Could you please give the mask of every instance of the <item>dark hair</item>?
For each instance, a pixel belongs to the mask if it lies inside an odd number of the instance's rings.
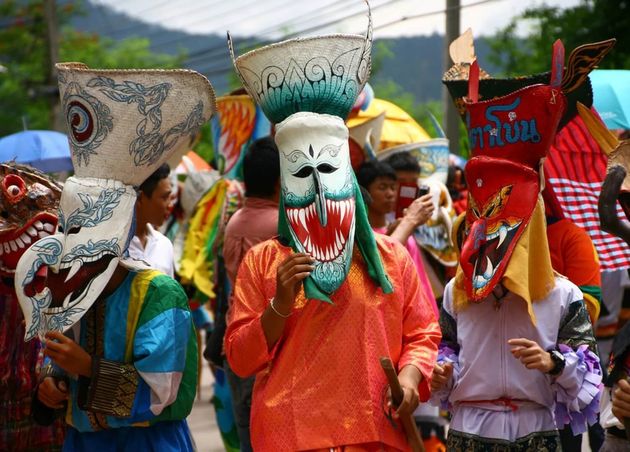
[[[170,168],[168,164],[164,163],[159,167],[141,184],[138,191],[144,193],[146,197],[151,197],[156,187],[160,181],[169,177],[170,172]]]
[[[420,166],[417,160],[411,153],[407,151],[403,151],[392,155],[384,161],[389,165],[396,171],[403,171],[420,172],[421,170]]]
[[[446,183],[447,187],[451,187],[455,182],[456,177],[458,172],[461,172],[461,179],[460,183],[465,187],[466,183],[464,175],[464,169],[458,166],[452,165],[451,164],[448,168],[447,177],[447,181]]]
[[[243,174],[247,197],[268,197],[274,194],[276,185],[280,176],[280,170],[278,149],[272,137],[268,136],[254,141],[247,150],[243,162]]]
[[[387,178],[395,181],[397,178],[394,169],[387,163],[374,160],[365,162],[357,169],[356,174],[357,180],[360,186],[364,187],[366,189],[379,177]]]

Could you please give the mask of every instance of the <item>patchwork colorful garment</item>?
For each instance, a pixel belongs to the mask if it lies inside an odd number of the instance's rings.
[[[109,370],[95,379],[81,377],[77,380],[70,380],[70,401],[66,415],[66,422],[70,427],[64,450],[113,450],[114,445],[137,450],[192,450],[191,437],[185,420],[192,408],[196,392],[197,376],[197,345],[187,298],[180,285],[171,278],[156,271],[130,272],[121,285],[110,296],[96,302],[71,332],[77,342],[90,354],[98,357],[100,366]],[[90,435],[78,435],[77,432],[97,432]]]

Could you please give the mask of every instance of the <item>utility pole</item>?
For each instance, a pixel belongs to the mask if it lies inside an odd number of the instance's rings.
[[[59,39],[56,9],[56,4],[55,0],[44,0],[44,13],[46,21],[47,33],[46,37],[48,44],[47,85],[43,92],[49,97],[50,109],[50,116],[49,123],[52,130],[64,131],[65,127],[61,114],[61,110],[57,93],[57,75],[55,65],[59,60]]]
[[[449,94],[447,88],[443,85],[443,104],[445,132],[449,141],[450,152],[454,154],[460,155],[459,142],[460,135],[459,130],[461,120]],[[449,44],[460,35],[460,0],[446,0],[446,25],[444,41],[444,73],[453,65],[449,53]]]

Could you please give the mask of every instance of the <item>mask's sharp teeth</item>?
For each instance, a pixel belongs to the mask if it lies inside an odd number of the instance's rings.
[[[346,212],[346,206],[345,201],[341,201],[340,204],[340,225],[343,224],[344,219]]]
[[[50,234],[45,231],[43,231],[43,230],[39,232],[38,235],[39,238],[43,238],[49,236]]]
[[[16,243],[13,240],[9,242],[10,249],[14,252],[16,252],[18,248]]]
[[[482,276],[480,275],[478,275],[474,277],[474,287],[478,289],[483,287],[487,284],[487,280]]]
[[[37,230],[31,226],[27,228],[27,233],[33,237],[36,237],[37,235]]]
[[[306,225],[305,213],[305,209],[302,208],[298,210],[298,214],[299,220],[302,225],[303,229],[307,231],[308,229]]]
[[[36,221],[35,223],[34,221],[34,225],[36,229],[41,230],[44,228],[44,224],[40,221]]]
[[[340,251],[342,247],[341,242],[338,231],[336,231],[336,237],[335,244],[338,252],[339,251]]]
[[[68,307],[70,300],[72,296],[73,292],[70,292],[66,297],[63,302],[62,306],[64,307]]]
[[[64,282],[68,282],[80,269],[81,268],[83,263],[80,259],[78,259],[73,262],[71,267]]]
[[[31,244],[32,240],[29,234],[25,233],[23,233],[20,238],[26,245]]]
[[[325,260],[328,261],[329,261],[331,257],[330,254],[330,247],[326,247]]]
[[[21,238],[17,237],[15,240],[16,243],[19,248],[24,248],[25,246],[25,245]]]
[[[55,229],[53,225],[49,223],[45,223],[43,226],[43,229],[48,232],[52,233],[54,230]]]
[[[504,241],[507,236],[507,227],[503,226],[501,226],[499,232],[499,241],[497,246],[497,250],[499,248]]]
[[[494,274],[494,270],[493,265],[491,261],[487,255],[486,257],[486,261],[487,267],[483,275],[486,280],[490,280]]]

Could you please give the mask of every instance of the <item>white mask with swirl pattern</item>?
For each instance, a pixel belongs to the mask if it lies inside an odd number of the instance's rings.
[[[316,285],[326,293],[333,293],[346,278],[352,258],[355,224],[355,190],[348,143],[348,130],[341,118],[331,115],[303,112],[293,114],[277,126],[275,139],[279,149],[283,206],[291,234],[299,250],[309,254],[316,260],[311,276]]]

